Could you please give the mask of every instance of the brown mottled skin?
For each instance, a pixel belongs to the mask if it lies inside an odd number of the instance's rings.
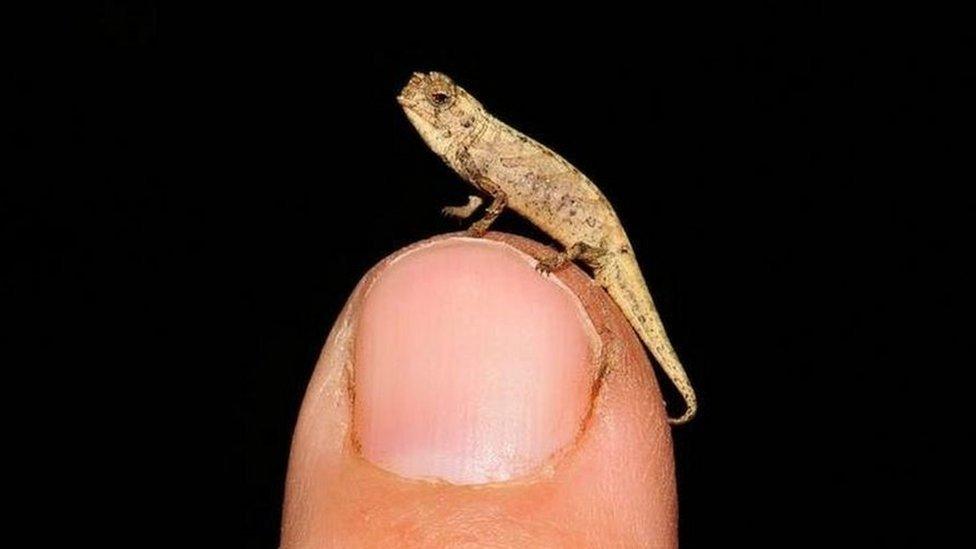
[[[407,116],[431,149],[460,175],[493,199],[482,218],[471,225],[468,233],[480,237],[506,207],[512,208],[566,247],[566,252],[540,260],[539,269],[544,272],[552,271],[575,259],[580,259],[593,269],[597,282],[604,287],[620,308],[644,343],[683,396],[687,407],[681,416],[668,420],[673,424],[687,423],[696,413],[697,403],[693,388],[667,336],[622,225],[608,201],[589,179],[556,153],[491,116],[473,97],[441,73],[414,74],[398,98]],[[444,214],[465,218],[474,213],[481,201],[473,197],[466,206],[447,207]]]

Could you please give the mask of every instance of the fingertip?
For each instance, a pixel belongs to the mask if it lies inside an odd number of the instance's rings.
[[[484,240],[448,236],[417,244],[383,261],[361,281],[334,327],[309,386],[294,438],[281,545],[352,546],[400,539],[404,531],[447,544],[463,539],[491,542],[506,536],[523,544],[673,546],[676,542],[676,498],[670,435],[661,398],[644,349],[616,306],[593,281],[573,265],[545,278],[534,271],[534,259],[549,248],[519,237],[490,232]]]

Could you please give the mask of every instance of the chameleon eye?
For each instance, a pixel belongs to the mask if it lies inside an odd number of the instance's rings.
[[[438,107],[442,107],[448,104],[451,98],[450,94],[441,90],[437,90],[430,93],[430,100],[434,105]]]

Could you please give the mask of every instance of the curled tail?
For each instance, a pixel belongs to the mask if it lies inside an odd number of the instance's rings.
[[[668,422],[673,425],[685,424],[693,418],[697,410],[697,399],[694,389],[665,332],[664,327],[639,268],[632,255],[615,258],[600,267],[597,278],[621,309],[643,343],[648,349],[682,396],[686,406],[684,413],[675,418],[668,417]]]

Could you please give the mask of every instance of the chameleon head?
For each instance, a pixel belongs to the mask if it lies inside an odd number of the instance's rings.
[[[447,157],[454,147],[479,130],[483,125],[486,115],[480,103],[446,76],[436,72],[414,73],[397,98],[407,117],[433,151],[443,157]]]

